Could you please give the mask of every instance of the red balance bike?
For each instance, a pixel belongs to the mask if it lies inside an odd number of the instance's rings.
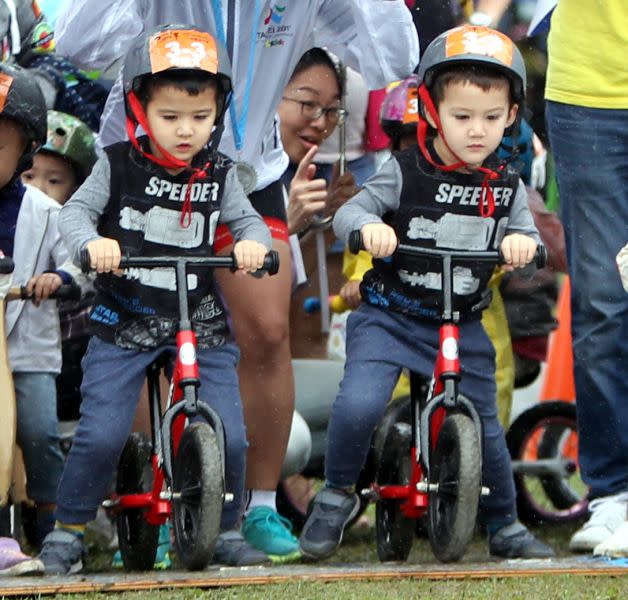
[[[376,501],[376,534],[378,555],[381,561],[406,560],[410,552],[415,532],[415,521],[426,516],[429,541],[435,557],[442,562],[457,561],[463,556],[472,538],[476,522],[480,496],[489,492],[481,484],[482,460],[481,444],[482,434],[481,421],[471,401],[459,393],[461,377],[458,346],[460,313],[453,310],[453,265],[467,261],[500,263],[499,251],[458,251],[421,248],[400,244],[395,252],[408,256],[442,260],[442,310],[438,352],[431,382],[425,395],[424,380],[418,373],[411,373],[410,423],[395,423],[386,437],[377,471],[376,483],[361,492]],[[353,231],[349,241],[349,248],[356,253],[361,247],[360,231]],[[545,265],[546,249],[540,245],[535,258],[536,266],[540,268]],[[491,302],[488,294],[477,310],[485,308]]]
[[[175,269],[179,308],[179,322],[176,337],[177,353],[171,378],[167,406],[162,415],[159,381],[161,370],[167,368],[168,357],[162,356],[146,369],[151,425],[151,441],[144,433],[133,432],[125,445],[118,465],[115,494],[103,503],[104,507],[112,510],[116,516],[120,550],[124,567],[128,570],[150,570],[153,566],[158,544],[159,526],[171,518],[177,555],[185,569],[198,570],[205,568],[211,559],[219,530],[223,503],[233,500],[233,495],[224,491],[224,434],[221,419],[211,407],[199,398],[199,370],[196,358],[196,337],[192,329],[188,305],[187,266],[236,269],[235,257],[124,257],[119,268],[171,268]],[[280,258],[274,250],[265,257],[263,270],[272,275],[278,272]],[[89,271],[89,256],[84,252],[81,257],[82,270]]]

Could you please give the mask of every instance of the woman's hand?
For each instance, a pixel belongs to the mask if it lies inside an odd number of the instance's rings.
[[[318,213],[322,213],[326,208],[328,196],[326,181],[322,178],[313,179],[316,172],[316,167],[312,162],[318,150],[318,146],[312,146],[300,162],[290,185],[287,213],[288,228],[289,234],[299,233],[309,226],[314,216]]]
[[[338,209],[351,198],[358,193],[359,189],[356,185],[354,176],[350,171],[346,171],[343,175],[339,175],[339,163],[335,163],[333,170],[331,183],[329,188],[329,192],[325,208],[325,216],[333,216]]]

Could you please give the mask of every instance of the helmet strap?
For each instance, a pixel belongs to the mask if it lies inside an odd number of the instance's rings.
[[[180,225],[185,228],[189,227],[192,218],[191,193],[193,185],[197,180],[208,176],[207,170],[212,167],[211,161],[207,162],[202,169],[192,166],[172,155],[158,143],[152,132],[144,110],[134,91],[127,93],[127,101],[129,109],[126,120],[126,129],[129,140],[135,149],[148,160],[166,169],[183,169],[193,171],[187,183],[180,221]],[[136,131],[138,124],[144,130],[154,145],[162,155],[162,158],[144,150],[137,139]]]
[[[421,83],[418,89],[419,98],[433,122],[441,140],[451,154],[458,161],[450,165],[439,164],[431,156],[426,143],[429,123],[419,112],[417,128],[417,142],[423,156],[430,164],[441,171],[449,172],[465,168],[485,173],[482,183],[481,200],[479,204],[481,217],[490,217],[494,213],[495,207],[494,195],[488,181],[498,179],[503,166],[496,171],[490,169],[486,167],[472,167],[458,156],[449,145],[444,134],[438,113],[425,83]]]

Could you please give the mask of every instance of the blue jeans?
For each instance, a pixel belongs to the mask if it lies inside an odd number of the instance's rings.
[[[628,110],[604,110],[547,102],[546,113],[549,136],[555,159],[572,289],[571,301],[575,383],[579,438],[579,461],[583,479],[590,487],[590,498],[612,495],[628,488],[628,296],[621,285],[614,257],[628,241]]]
[[[13,377],[16,396],[17,416],[17,442],[22,450],[27,478],[27,491],[29,498],[39,504],[56,502],[57,488],[63,468],[63,458],[59,443],[56,395],[56,373],[44,372],[14,372]]]
[[[81,417],[59,486],[56,519],[69,524],[83,524],[95,518],[98,506],[107,495],[121,453],[131,430],[147,366],[164,352],[174,353],[176,348],[169,346],[145,352],[123,349],[93,336],[82,362],[83,373]],[[224,505],[221,526],[223,530],[233,529],[239,522],[243,508],[244,494],[245,456],[247,444],[236,368],[240,352],[232,343],[207,350],[197,350],[201,384],[199,394],[218,414],[222,420],[225,434],[225,490],[234,494],[234,500]]]
[[[425,377],[431,377],[439,343],[438,325],[379,309],[364,303],[349,316],[347,324],[347,356],[344,375],[338,396],[332,408],[328,429],[325,474],[326,480],[336,487],[354,486],[366,459],[374,430],[382,418],[402,367],[406,367]],[[496,408],[495,355],[493,347],[479,320],[463,323],[460,327],[460,350],[462,377],[460,392],[472,402],[480,417],[483,430],[483,484],[490,489],[490,495],[481,497],[480,519],[483,524],[509,524],[516,519],[515,491],[510,457]]]

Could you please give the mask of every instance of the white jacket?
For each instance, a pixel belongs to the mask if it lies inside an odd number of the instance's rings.
[[[252,29],[256,27],[256,45],[248,120],[241,157],[235,150],[229,114],[220,149],[232,158],[246,160],[257,169],[258,190],[279,179],[287,167],[288,159],[281,145],[276,109],[290,74],[303,53],[312,46],[326,46],[362,74],[371,90],[411,74],[419,59],[418,37],[411,16],[403,0],[285,0],[280,3],[273,0],[263,0],[260,20],[254,25],[254,0],[221,0],[225,33],[234,32],[233,73],[236,106],[240,115],[246,80]],[[166,23],[189,23],[216,33],[211,0],[83,0],[79,2],[66,2],[58,17],[56,27],[57,51],[84,68],[108,69],[122,57],[130,44],[142,31]],[[106,145],[125,138],[124,111],[119,78],[108,100],[101,124],[101,144]]]
[[[69,261],[69,255],[57,229],[57,221],[60,205],[36,188],[27,185],[17,219],[13,257],[15,266],[12,286],[25,285],[34,275],[59,268],[73,276],[77,282],[85,281],[79,269]],[[61,367],[61,350],[59,320],[56,301],[43,301],[38,308],[30,301],[12,301],[7,303],[5,318],[10,367],[15,372],[59,372]]]

